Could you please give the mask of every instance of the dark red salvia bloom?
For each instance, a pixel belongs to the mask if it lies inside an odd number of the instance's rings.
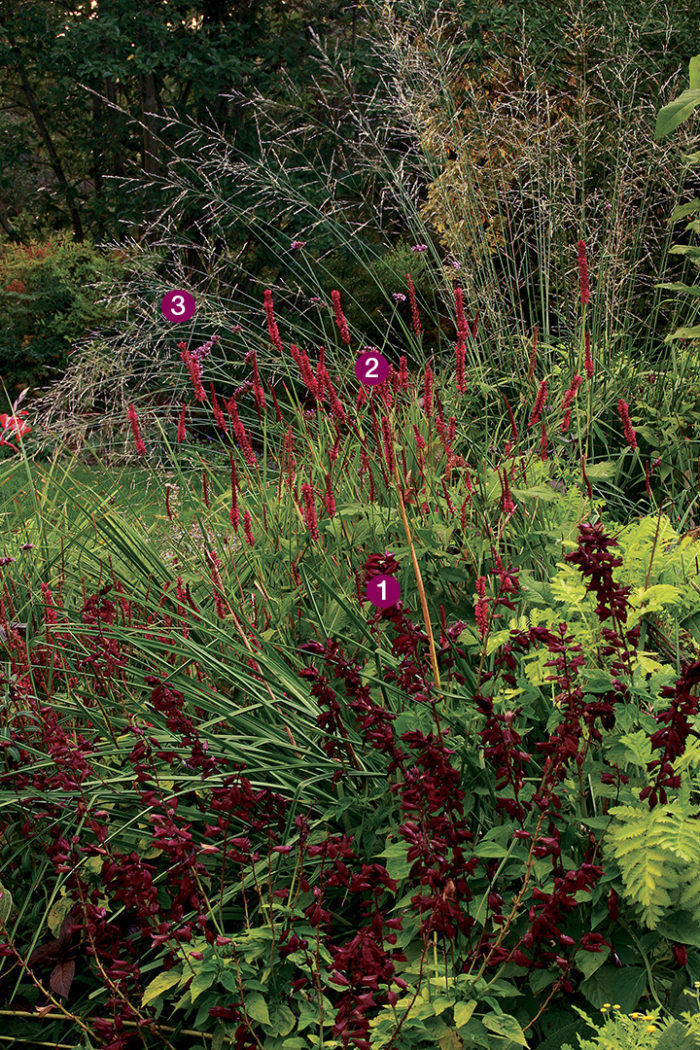
[[[619,912],[618,897],[616,891],[611,888],[608,895],[607,904],[608,915],[612,921],[618,920]]]
[[[422,327],[416,299],[415,290],[411,275],[407,273],[405,276],[406,277],[412,320],[412,326],[415,334],[420,339],[422,335]]]
[[[688,958],[687,948],[684,944],[674,943],[672,946],[672,950],[675,962],[679,967],[683,967],[687,966]]]
[[[466,340],[469,329],[464,310],[463,301],[463,292],[461,287],[457,287],[454,292],[455,296],[457,327],[458,336],[460,341]]]
[[[429,419],[432,415],[433,409],[433,374],[429,366],[427,366],[425,371],[424,384],[424,410]]]
[[[303,515],[304,521],[311,535],[314,540],[319,540],[320,536],[318,528],[316,511],[314,499],[314,493],[312,485],[308,483],[304,483],[301,487],[302,500],[303,504]]]
[[[584,367],[588,380],[592,379],[594,374],[594,368],[591,354],[590,341],[590,336],[587,330],[585,333],[585,352]]]
[[[211,404],[213,413],[217,427],[223,433],[228,434],[228,429],[224,415],[220,407],[215,391],[213,382],[210,383]]]
[[[128,410],[128,416],[133,434],[135,443],[136,450],[139,456],[144,457],[146,454],[146,448],[141,436],[139,423],[136,411],[132,405],[129,405]]]
[[[605,535],[602,523],[598,522],[594,524],[583,523],[579,525],[579,544],[576,550],[566,555],[564,560],[578,566],[579,570],[584,578],[588,577],[587,592],[593,591],[598,599],[596,613],[601,622],[612,617],[620,624],[626,624],[629,595],[632,587],[618,585],[613,578],[613,570],[622,564],[622,559],[609,553],[611,547],[617,546],[617,541],[613,538]]]
[[[700,683],[700,661],[685,665],[680,677],[673,686],[664,686],[661,691],[661,697],[672,700],[669,708],[655,715],[655,719],[662,727],[651,735],[652,750],[661,751],[661,757],[647,764],[649,774],[657,770],[656,780],[653,786],[642,788],[640,799],[648,798],[650,808],[654,808],[659,801],[663,806],[668,802],[666,788],[677,789],[681,786],[681,776],[674,772],[673,762],[685,753],[687,738],[700,736],[691,723],[698,711],[698,697],[692,693]]]
[[[177,443],[180,444],[185,440],[186,434],[186,430],[185,426],[187,405],[183,403],[179,419],[177,433]]]
[[[296,345],[290,344],[290,351],[291,355],[298,367],[302,378],[313,395],[318,400],[324,391],[319,391],[317,381],[312,369],[308,356],[305,352],[301,352]]]
[[[528,426],[533,426],[538,423],[547,397],[548,389],[548,382],[545,378],[540,384],[533,409]]]
[[[635,432],[631,424],[629,413],[629,407],[626,401],[621,398],[618,402],[618,413],[623,425],[624,435],[631,449],[635,450],[638,446]]]
[[[335,516],[336,512],[336,501],[332,490],[330,474],[326,473],[326,488],[324,502],[328,513],[331,518]]]
[[[536,325],[534,328],[532,340],[532,346],[530,355],[527,379],[529,380],[533,378],[535,369],[537,352],[538,328]]]
[[[275,319],[272,292],[269,288],[264,291],[264,305],[267,322],[268,332],[274,347],[281,354],[283,351],[283,345],[280,336],[278,326]]]
[[[250,513],[247,509],[244,512],[244,517],[243,521],[244,525],[244,533],[246,541],[251,548],[254,546],[254,538],[252,530],[252,521]]]
[[[340,332],[342,342],[346,345],[349,345],[351,340],[347,322],[343,313],[340,301],[340,294],[338,290],[333,290],[331,294],[334,310],[335,320]]]
[[[588,275],[588,268],[585,249],[586,247],[584,240],[577,241],[578,255],[578,262],[580,282],[581,303],[586,306],[590,300],[590,293]]]

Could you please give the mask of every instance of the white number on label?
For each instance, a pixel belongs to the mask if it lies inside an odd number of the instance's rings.
[[[184,297],[181,295],[174,295],[172,301],[171,312],[177,316],[181,316],[185,313],[186,309]],[[179,309],[175,309],[175,304],[178,304]]]
[[[378,378],[378,367],[379,363],[377,358],[372,357],[365,360],[365,379],[373,379]]]
[[[386,582],[387,581],[383,580],[379,582],[378,587],[381,592],[381,600],[384,601],[386,600]]]

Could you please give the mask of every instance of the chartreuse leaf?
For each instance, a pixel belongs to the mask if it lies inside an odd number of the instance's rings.
[[[468,1023],[477,1005],[475,999],[468,1002],[457,1002],[454,1006],[454,1021],[457,1028],[460,1028]]]
[[[500,1014],[493,1012],[484,1016],[482,1020],[486,1028],[490,1031],[496,1034],[504,1037],[520,1046],[527,1048],[529,1045],[519,1023],[516,1018],[506,1014]]]
[[[179,982],[181,975],[178,970],[172,970],[161,973],[148,984],[144,991],[141,1005],[144,1006],[163,994]]]

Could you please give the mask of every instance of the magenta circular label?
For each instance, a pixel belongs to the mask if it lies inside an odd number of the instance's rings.
[[[356,361],[355,366],[355,373],[358,380],[365,385],[373,386],[382,383],[387,377],[389,369],[389,362],[379,351],[369,351],[360,355]]]
[[[161,310],[165,318],[170,321],[176,323],[188,321],[193,317],[196,309],[196,303],[194,297],[188,292],[184,290],[178,289],[169,292],[161,299]]]
[[[372,578],[368,583],[366,589],[366,596],[373,605],[379,608],[387,608],[394,605],[400,600],[401,594],[401,589],[399,583],[396,578],[389,575],[381,574]]]

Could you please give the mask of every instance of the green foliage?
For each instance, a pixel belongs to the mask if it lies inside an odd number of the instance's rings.
[[[66,235],[55,235],[45,243],[14,247],[6,246],[0,250],[0,312],[5,319],[0,334],[0,375],[12,399],[22,387],[43,387],[65,371],[71,349],[98,326],[106,331],[118,320],[115,310],[100,301],[123,273],[117,257],[122,253],[106,254],[86,244],[76,244]]]
[[[655,138],[659,140],[672,132],[681,124],[688,120],[700,104],[700,55],[696,55],[689,62],[690,87],[676,99],[661,109],[658,115],[655,130]],[[696,198],[691,202],[680,205],[674,209],[669,221],[673,223],[691,217],[684,230],[689,233],[700,234],[700,199]],[[700,266],[700,245],[696,244],[675,245],[671,250],[672,253],[684,256],[696,267]],[[700,295],[700,284],[689,285],[679,282],[661,283],[658,287],[679,292],[683,292],[697,300]],[[700,324],[692,326],[685,326],[677,329],[667,337],[667,341],[682,339],[700,339]],[[684,156],[685,165],[694,166],[700,164],[700,152]]]

